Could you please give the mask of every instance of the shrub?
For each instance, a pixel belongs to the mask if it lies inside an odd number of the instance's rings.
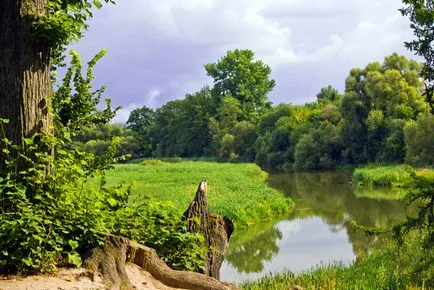
[[[142,165],[163,165],[166,163],[158,159],[145,159],[142,163]]]

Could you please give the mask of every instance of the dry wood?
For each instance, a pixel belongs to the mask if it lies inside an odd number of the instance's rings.
[[[208,249],[206,256],[206,268],[204,274],[219,280],[220,278],[220,269],[229,245],[229,239],[234,229],[233,224],[230,219],[210,212],[207,201],[208,193],[206,180],[202,180],[199,185],[194,199],[187,210],[184,214],[184,218],[189,220],[188,231],[193,232],[199,232],[203,234],[205,239],[205,245]],[[199,218],[200,223],[196,222]]]

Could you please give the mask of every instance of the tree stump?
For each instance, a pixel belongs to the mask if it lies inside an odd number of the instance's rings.
[[[130,240],[122,237],[107,235],[104,246],[94,248],[87,253],[84,258],[84,267],[93,272],[94,273],[100,273],[103,277],[105,283],[108,289],[132,289],[133,287],[130,280],[127,275],[125,268],[125,264],[127,259],[127,254],[130,244]]]
[[[188,231],[194,233],[198,232],[204,234],[205,245],[208,249],[205,259],[206,265],[204,272],[205,275],[212,277],[218,280],[220,279],[220,269],[229,245],[229,240],[234,228],[232,221],[228,218],[216,214],[210,213],[207,201],[207,184],[206,179],[200,182],[194,199],[184,214],[183,218],[188,220]],[[196,222],[199,217],[200,223]]]
[[[211,277],[198,273],[173,270],[162,260],[158,256],[155,250],[122,237],[111,235],[106,235],[106,240],[105,245],[90,250],[84,257],[84,267],[91,271],[94,275],[100,273],[107,289],[120,290],[126,290],[135,289],[132,284],[128,275],[125,267],[127,263],[132,263],[151,274],[154,279],[169,287],[196,290],[239,290],[236,286],[230,283],[223,283]]]

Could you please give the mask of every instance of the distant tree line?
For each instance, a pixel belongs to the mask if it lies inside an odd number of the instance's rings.
[[[275,169],[294,169],[299,170],[330,169],[343,164],[362,164],[371,162],[394,163],[407,162],[416,166],[434,166],[434,121],[429,102],[425,96],[424,80],[421,76],[423,65],[395,53],[385,58],[384,63],[372,62],[362,68],[353,68],[345,81],[345,92],[341,94],[331,86],[322,88],[314,102],[303,105],[281,104],[273,106],[267,97],[276,83],[270,79],[271,68],[259,60],[255,60],[251,50],[233,50],[216,62],[205,65],[206,73],[214,79],[213,87],[206,86],[194,94],[187,94],[184,99],[172,101],[155,110],[145,107],[132,111],[124,129],[116,125],[107,125],[87,131],[76,140],[83,149],[98,151],[109,144],[109,138],[120,135],[124,141],[120,154],[130,153],[135,157],[198,157],[207,156],[234,162],[255,162],[264,167]]]

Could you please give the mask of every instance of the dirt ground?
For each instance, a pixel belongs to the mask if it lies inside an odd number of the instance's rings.
[[[85,269],[60,269],[55,275],[49,276],[43,275],[23,277],[16,276],[6,277],[0,276],[0,290],[76,290],[101,290],[108,289],[103,283],[101,277],[94,275]],[[174,288],[168,287],[153,278],[151,274],[145,271],[136,265],[129,262],[126,266],[127,274],[135,289],[140,290],[182,290],[179,288]]]

